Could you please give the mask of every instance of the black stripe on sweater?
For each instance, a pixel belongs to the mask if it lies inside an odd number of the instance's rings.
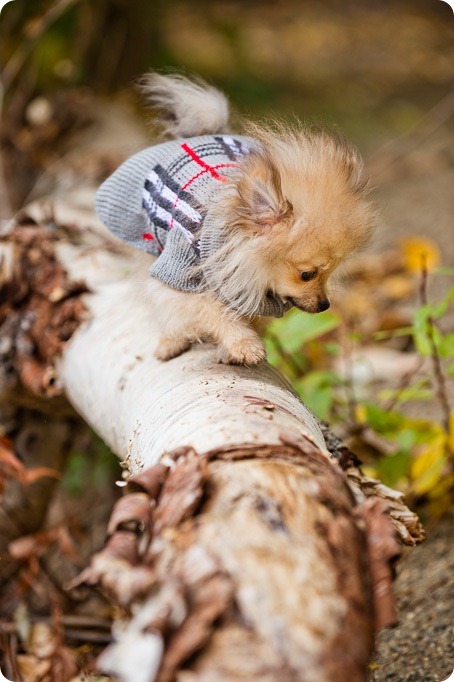
[[[182,210],[170,200],[164,197],[156,187],[152,183],[147,180],[145,184],[145,189],[156,203],[158,205],[169,213],[176,220],[182,225],[191,231],[194,231],[199,226],[201,219],[192,219]],[[193,209],[193,202],[190,203],[186,201]],[[150,209],[150,217],[152,212]]]

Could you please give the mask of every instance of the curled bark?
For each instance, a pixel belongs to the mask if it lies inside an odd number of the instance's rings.
[[[368,547],[369,567],[372,582],[375,619],[375,626],[377,630],[382,628],[396,625],[398,621],[396,607],[392,590],[393,574],[392,569],[395,562],[400,558],[401,548],[394,529],[388,517],[388,508],[385,502],[379,498],[370,498],[360,506],[359,512],[364,520]]]
[[[145,604],[126,628],[135,634],[137,644],[152,631],[164,646],[155,648],[158,659],[149,665],[157,671],[156,681],[169,682],[187,674],[203,680],[263,679],[312,680],[364,680],[374,635],[372,593],[368,578],[365,538],[352,506],[352,495],[340,470],[324,458],[317,457],[308,443],[306,449],[280,444],[257,453],[254,448],[212,451],[202,458],[192,449],[178,456],[151,508],[151,539],[140,548],[141,540],[135,535],[136,552],[130,552],[124,575],[135,575],[140,565],[154,585]],[[125,641],[122,633],[118,642],[104,653],[101,663],[106,671],[112,670]],[[133,604],[143,599],[143,583],[136,579],[134,592],[128,591]],[[127,496],[121,502],[113,518],[125,518]],[[99,578],[96,560],[83,579]],[[125,593],[117,574],[115,597],[121,600]],[[106,563],[102,581],[117,570]],[[136,673],[132,666],[124,679],[132,679]],[[253,655],[255,645],[261,649],[262,657]],[[106,558],[111,549],[110,542],[102,554]],[[205,647],[214,637],[216,645]],[[126,531],[118,529],[119,538]],[[243,646],[237,651],[240,638]],[[133,506],[137,493],[132,494]]]
[[[16,388],[18,382],[22,388],[39,398],[50,398],[62,393],[63,389],[57,378],[54,362],[83,319],[85,310],[80,294],[87,290],[82,284],[69,281],[66,272],[56,257],[55,246],[64,228],[58,228],[49,220],[38,224],[24,212],[13,228],[0,238],[0,246],[3,262],[2,275],[0,279],[0,364],[2,368],[3,390]],[[69,228],[64,231],[67,238],[74,238]]]

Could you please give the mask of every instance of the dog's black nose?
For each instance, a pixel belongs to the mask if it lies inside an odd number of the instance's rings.
[[[325,299],[318,302],[318,306],[317,308],[318,312],[322,312],[326,310],[330,307],[330,301],[327,299]]]

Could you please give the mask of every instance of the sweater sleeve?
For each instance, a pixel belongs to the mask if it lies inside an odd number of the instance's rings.
[[[97,213],[102,222],[118,237],[136,247],[144,250],[154,255],[159,255],[155,245],[147,236],[151,228],[150,221],[143,206],[143,188],[148,173],[155,163],[154,148],[150,147],[133,156],[123,163],[98,189],[95,199],[95,205]]]
[[[197,252],[192,245],[185,237],[180,230],[172,229],[168,235],[165,248],[158,258],[149,269],[150,275],[159,279],[171,287],[180,291],[193,292],[199,292],[204,290],[203,275],[199,266],[200,260]]]

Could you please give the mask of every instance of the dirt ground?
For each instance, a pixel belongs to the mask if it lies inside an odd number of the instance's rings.
[[[454,669],[454,547],[451,519],[445,521],[431,531],[425,543],[412,551],[400,563],[395,587],[398,600],[400,623],[398,627],[392,630],[383,631],[378,637],[377,651],[372,664],[371,680],[378,682],[389,680],[396,682],[443,682],[449,678]]]

